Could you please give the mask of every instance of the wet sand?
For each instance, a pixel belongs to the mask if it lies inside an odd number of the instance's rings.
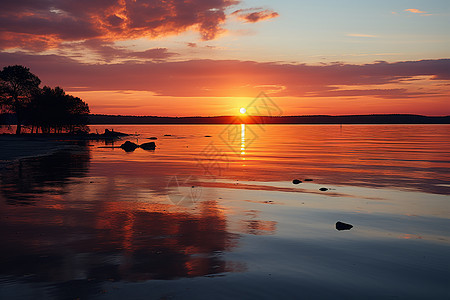
[[[36,157],[50,154],[62,149],[70,148],[70,145],[66,142],[49,137],[43,137],[28,135],[19,135],[21,136],[3,134],[5,135],[0,135],[0,168],[6,164],[12,161],[28,157]]]

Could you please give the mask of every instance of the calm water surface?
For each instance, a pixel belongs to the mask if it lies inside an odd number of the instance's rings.
[[[157,149],[152,152],[140,149],[127,153],[118,147],[123,141],[112,144],[96,141],[75,144],[73,149],[38,158],[20,160],[7,166],[0,176],[0,299],[357,299],[449,299],[450,292],[450,125],[230,125],[127,125],[91,126],[91,131],[102,132],[105,128],[135,134],[124,139],[141,144],[156,136]],[[338,231],[334,226],[338,220],[355,226],[349,231]],[[292,179],[300,179],[302,183],[294,185]]]

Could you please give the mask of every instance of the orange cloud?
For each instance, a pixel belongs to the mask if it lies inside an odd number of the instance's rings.
[[[253,23],[269,19],[278,17],[279,15],[278,13],[271,10],[265,9],[267,10],[263,10],[256,8],[251,8],[249,9],[242,9],[234,11],[232,14],[238,16],[238,18],[247,22]]]
[[[421,14],[426,14],[426,13],[425,11],[421,11],[417,9],[406,9],[403,11],[407,11],[412,13]]]
[[[3,49],[17,47],[34,50],[43,50],[56,47],[55,42],[70,41],[81,41],[93,39],[99,39],[112,41],[120,39],[152,38],[176,34],[189,30],[195,30],[200,33],[202,40],[212,40],[223,30],[221,26],[226,20],[226,10],[240,2],[236,0],[221,0],[209,1],[201,0],[181,1],[177,0],[155,1],[113,0],[109,1],[101,0],[58,0],[40,1],[18,0],[2,3],[0,14],[0,44]],[[24,43],[25,37],[28,43]]]
[[[4,2],[0,11],[0,49],[17,48],[36,51],[57,48],[63,42],[76,42],[90,40],[111,41],[144,38],[155,38],[179,34],[188,30],[198,31],[202,40],[212,40],[225,31],[222,27],[226,20],[228,10],[241,2],[237,0],[192,0],[188,1],[174,0],[157,1],[149,0],[109,0],[57,0],[39,1],[17,0]],[[244,21],[253,23],[278,16],[278,13],[269,10],[241,9],[232,13]]]
[[[59,46],[61,41],[57,36],[51,35],[41,35],[37,34],[21,33],[6,31],[0,31],[0,49],[19,48],[26,49],[39,52],[45,49],[51,48],[55,48]]]

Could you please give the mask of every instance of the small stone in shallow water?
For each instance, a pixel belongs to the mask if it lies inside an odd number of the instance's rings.
[[[345,223],[338,221],[335,226],[338,231],[345,230],[350,230],[353,226],[353,225]]]
[[[302,182],[301,181],[297,179],[295,179],[291,182],[294,184],[298,184]]]
[[[327,188],[323,188],[325,187],[318,189],[321,191],[327,191],[329,189]]]

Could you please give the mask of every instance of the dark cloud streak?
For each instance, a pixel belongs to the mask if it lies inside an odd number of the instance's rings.
[[[240,9],[233,12],[232,15],[235,15],[242,20],[246,22],[253,23],[261,21],[278,17],[280,15],[276,12],[268,9],[252,8],[250,9]]]
[[[167,48],[155,48],[149,49],[142,51],[135,51],[122,47],[117,47],[111,42],[94,39],[83,42],[77,43],[69,43],[61,45],[59,49],[69,49],[73,52],[74,51],[82,51],[88,49],[96,54],[105,62],[111,62],[112,60],[135,59],[162,61],[174,56],[178,53],[169,52]]]
[[[342,64],[320,65],[315,66],[299,64],[260,63],[249,61],[225,60],[196,60],[173,62],[130,62],[118,64],[84,64],[72,59],[54,55],[40,56],[27,55],[23,53],[0,53],[0,65],[21,64],[31,68],[31,71],[39,76],[45,84],[67,87],[83,87],[83,90],[127,90],[150,91],[160,95],[180,97],[232,97],[253,96],[266,86],[270,86],[272,96],[311,97],[375,96],[382,98],[407,98],[425,96],[437,96],[448,95],[448,89],[444,86],[440,91],[418,90],[411,91],[404,86],[393,87],[383,86],[413,80],[418,76],[428,76],[435,80],[450,80],[450,59],[395,62],[395,63],[382,62],[360,65]],[[129,53],[130,57],[167,55],[165,49],[151,49],[147,52]]]

